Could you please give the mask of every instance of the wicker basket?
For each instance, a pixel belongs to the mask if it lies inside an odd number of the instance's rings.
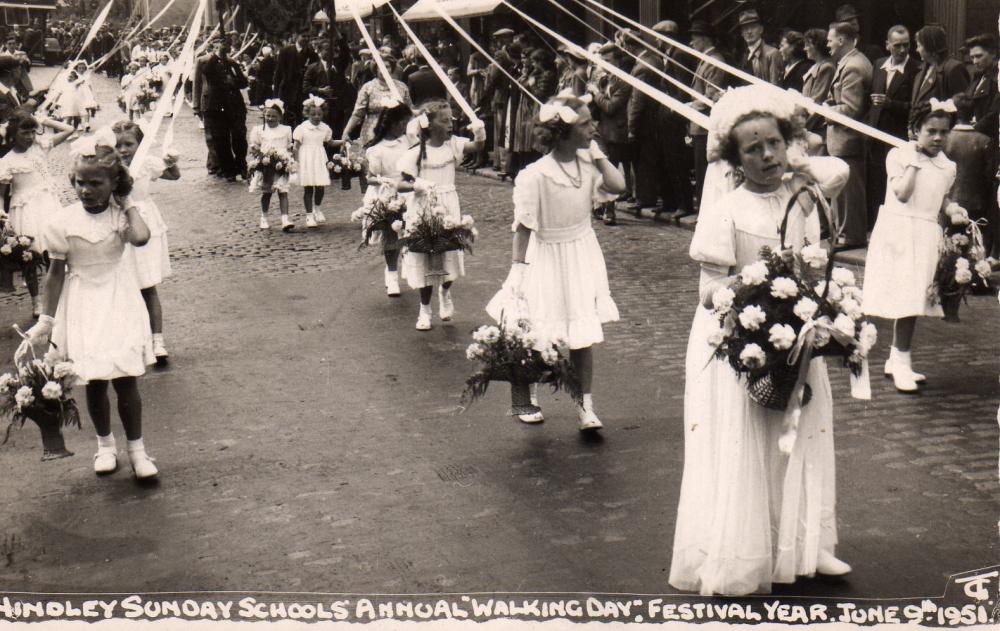
[[[752,401],[768,409],[779,411],[785,411],[795,388],[799,372],[799,366],[780,366],[761,377],[749,380],[747,386],[748,395]],[[802,404],[806,405],[811,399],[811,389],[807,383],[804,387]]]

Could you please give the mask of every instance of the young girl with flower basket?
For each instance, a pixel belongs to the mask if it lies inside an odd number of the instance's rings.
[[[304,205],[306,212],[306,226],[313,229],[326,220],[320,208],[324,195],[326,186],[330,185],[331,181],[327,165],[326,145],[333,145],[331,128],[323,120],[323,98],[311,95],[303,102],[303,111],[307,119],[296,127],[292,135],[295,146],[295,153],[298,165],[298,183],[304,187]]]
[[[943,316],[943,310],[927,292],[934,280],[942,237],[940,221],[943,211],[949,208],[948,194],[956,178],[956,165],[944,155],[943,149],[952,124],[953,105],[949,102],[941,103],[934,99],[916,106],[911,114],[911,129],[916,139],[905,147],[892,149],[886,157],[887,192],[872,233],[865,265],[863,309],[866,314],[894,320],[892,347],[884,369],[885,377],[891,377],[897,390],[908,393],[916,392],[926,377],[912,370],[911,349],[917,318],[921,316]]]
[[[851,567],[835,557],[836,532],[832,394],[823,357],[810,360],[805,382],[812,394],[798,421],[798,438],[787,456],[778,448],[786,413],[753,402],[746,384],[726,359],[715,357],[722,330],[713,308],[713,294],[729,287],[739,269],[753,275],[763,247],[779,250],[779,226],[788,214],[785,242],[797,251],[808,241],[818,244],[820,235],[819,211],[800,191],[804,185],[815,183],[824,197],[834,197],[847,181],[848,165],[836,158],[809,158],[787,147],[801,133],[793,120],[795,111],[781,92],[765,87],[744,87],[729,92],[713,107],[709,134],[715,137],[721,158],[742,171],[743,184],[702,209],[689,253],[701,265],[700,302],[692,326],[687,351],[684,401],[685,457],[669,581],[675,587],[707,594],[740,595],[770,591],[772,583],[793,583],[801,575],[848,573]]]
[[[402,157],[411,147],[410,139],[405,132],[408,123],[412,117],[412,111],[407,104],[398,104],[382,110],[371,142],[365,149],[368,187],[365,192],[363,208],[373,204],[378,200],[388,198],[387,208],[391,213],[382,223],[391,218],[389,225],[378,228],[368,219],[364,219],[363,236],[365,243],[381,241],[385,263],[384,280],[387,296],[398,297],[400,293],[398,264],[400,251],[397,232],[390,226],[397,221],[401,221],[406,196],[400,195],[397,189],[400,176],[399,164]],[[388,207],[396,202],[395,210]]]
[[[590,114],[589,101],[564,91],[539,110],[535,134],[546,155],[523,169],[515,179],[512,268],[504,287],[489,303],[486,311],[498,322],[526,317],[540,346],[559,340],[568,346],[572,363],[580,381],[581,401],[578,410],[579,430],[596,430],[604,427],[594,411],[592,397],[593,363],[592,346],[604,340],[602,324],[619,320],[619,312],[611,296],[603,254],[590,222],[593,205],[615,200],[626,189],[624,179],[594,142],[595,124]],[[544,419],[536,401],[525,401],[513,400],[512,412],[523,422],[534,423]],[[518,313],[521,296],[527,313]]]
[[[63,208],[58,222],[50,224],[46,236],[52,263],[46,278],[44,315],[26,334],[37,356],[43,355],[50,344],[73,363],[80,384],[85,384],[87,407],[97,433],[98,449],[94,459],[94,471],[99,474],[111,473],[118,467],[117,450],[112,432],[108,386],[110,381],[118,397],[118,409],[128,442],[129,463],[138,481],[150,479],[159,473],[146,451],[142,435],[142,404],[136,380],[154,361],[149,320],[132,264],[123,254],[126,245],[141,246],[149,239],[149,231],[138,208],[128,200],[133,181],[114,148],[97,144],[93,138],[84,138],[73,146],[75,159],[71,179],[79,202]]]
[[[141,165],[133,164],[132,160],[144,137],[143,131],[136,123],[129,121],[120,121],[112,126],[115,146],[133,179],[133,189],[129,197],[137,206],[151,234],[147,243],[141,247],[130,246],[126,248],[135,263],[138,281],[148,311],[152,333],[153,350],[158,366],[166,365],[169,356],[163,338],[163,314],[157,288],[171,273],[167,235],[168,229],[161,213],[150,192],[150,183],[158,179],[179,180],[180,174],[177,164],[177,157],[168,153],[162,158],[147,153]]]
[[[261,213],[259,226],[262,231],[270,228],[267,217],[273,193],[278,192],[282,230],[287,232],[294,228],[294,224],[288,217],[288,206],[289,174],[294,170],[292,129],[288,126],[281,124],[285,104],[279,99],[266,99],[264,107],[264,123],[259,127],[254,127],[250,134],[250,159],[247,167],[252,173],[249,188],[250,193],[261,193],[260,205]]]
[[[36,119],[30,113],[18,111],[8,121],[5,142],[12,148],[0,161],[0,195],[4,195],[8,186],[10,190],[10,205],[7,225],[14,236],[32,239],[27,252],[22,252],[23,265],[21,269],[31,297],[33,316],[37,318],[41,312],[41,302],[39,296],[38,266],[43,263],[43,253],[46,248],[44,237],[48,225],[60,211],[60,205],[55,193],[56,189],[49,171],[48,151],[65,140],[75,131],[72,126],[46,118]],[[57,133],[51,136],[42,135],[45,127],[53,128]],[[0,245],[1,254],[5,245]]]
[[[458,225],[463,220],[459,198],[454,184],[456,164],[460,163],[466,155],[477,154],[486,138],[482,122],[473,129],[474,140],[452,135],[453,117],[449,104],[444,101],[430,101],[424,107],[424,113],[419,117],[420,143],[403,154],[398,166],[403,178],[399,186],[401,192],[415,191],[410,204],[416,208],[430,205],[435,199],[443,213],[442,220]],[[409,249],[405,255],[402,274],[411,288],[419,290],[421,303],[416,329],[424,331],[431,328],[431,301],[434,285],[439,284],[439,316],[444,321],[450,320],[455,312],[450,290],[453,282],[464,273],[463,252],[459,249],[443,252],[442,274],[438,275],[430,266],[435,253],[420,252]]]

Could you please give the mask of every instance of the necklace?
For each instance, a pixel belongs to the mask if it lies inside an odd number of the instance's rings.
[[[577,167],[577,176],[575,177],[570,174],[563,166],[559,160],[555,160],[560,169],[567,177],[575,188],[580,188],[582,185],[582,171],[577,157],[575,157],[574,161]]]

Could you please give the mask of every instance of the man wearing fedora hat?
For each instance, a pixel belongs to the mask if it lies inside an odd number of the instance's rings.
[[[741,63],[741,68],[756,77],[770,82],[775,85],[779,85],[783,76],[784,64],[779,51],[766,43],[763,39],[764,27],[757,11],[751,8],[739,14],[739,24],[742,36],[747,46],[747,53]]]
[[[727,85],[727,75],[721,68],[701,60],[696,69],[692,87],[696,91],[714,102],[720,99]],[[695,186],[695,195],[701,196],[708,164],[707,151],[707,130],[694,123],[689,123],[688,133],[692,138],[694,154]],[[725,57],[715,46],[715,36],[710,24],[700,20],[695,20],[690,29],[691,47],[705,55],[725,63]],[[689,104],[695,109],[707,114],[710,107],[697,99]]]

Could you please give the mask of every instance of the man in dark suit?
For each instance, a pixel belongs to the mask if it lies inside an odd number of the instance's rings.
[[[432,100],[448,100],[448,93],[443,83],[426,63],[422,63],[411,73],[406,81],[413,105],[418,109],[426,102]]]
[[[219,167],[219,162],[215,151],[216,145],[211,136],[211,129],[206,126],[204,113],[201,106],[204,92],[204,64],[214,56],[214,50],[200,56],[195,60],[192,84],[192,102],[194,114],[198,118],[204,134],[207,149],[206,168],[209,174],[218,177],[222,177],[222,173]]]
[[[494,139],[494,168],[501,168],[503,161],[503,153],[510,150],[505,146],[507,106],[511,88],[510,81],[502,71],[495,65],[491,64],[488,70],[482,95],[476,107],[487,112],[492,112],[494,119],[493,131]],[[513,29],[503,28],[493,33],[493,37],[495,49],[494,59],[510,74],[514,72],[515,62],[507,51],[514,33]]]
[[[225,38],[217,37],[212,42],[213,51],[212,56],[202,64],[202,89],[200,110],[204,118],[206,135],[214,145],[220,176],[232,182],[239,176],[246,178],[246,156],[247,150],[246,109],[241,90],[248,86],[248,80],[237,62],[229,58],[229,45]]]
[[[328,41],[322,40],[317,45],[318,60],[307,66],[304,73],[302,90],[303,100],[310,95],[320,96],[325,100],[330,98],[333,94],[330,77],[331,69],[329,62],[329,56],[330,46]],[[300,105],[301,104],[285,102],[286,109]]]
[[[303,120],[300,106],[306,95],[302,94],[305,69],[319,58],[309,46],[307,34],[299,34],[294,44],[285,47],[279,53],[275,73],[274,85],[276,94],[285,104],[284,123],[293,127]]]
[[[747,47],[747,53],[740,65],[744,71],[759,78],[770,82],[775,85],[780,85],[783,76],[784,64],[779,51],[763,41],[764,27],[756,10],[750,9],[739,14],[739,24],[742,36]]]
[[[871,105],[866,122],[871,126],[902,139],[908,139],[908,124],[913,83],[921,65],[910,54],[910,34],[905,26],[897,25],[890,29],[887,36],[886,48],[890,55],[877,60],[874,65],[870,99]],[[868,139],[868,169],[867,196],[869,225],[873,226],[886,192],[886,177],[885,160],[890,146],[880,141]]]
[[[979,35],[966,40],[965,45],[975,70],[973,78],[966,93],[972,99],[974,124],[975,130],[996,140],[1000,123],[1000,92],[998,92],[997,71],[998,50],[1000,50],[1000,43],[995,35]]]

